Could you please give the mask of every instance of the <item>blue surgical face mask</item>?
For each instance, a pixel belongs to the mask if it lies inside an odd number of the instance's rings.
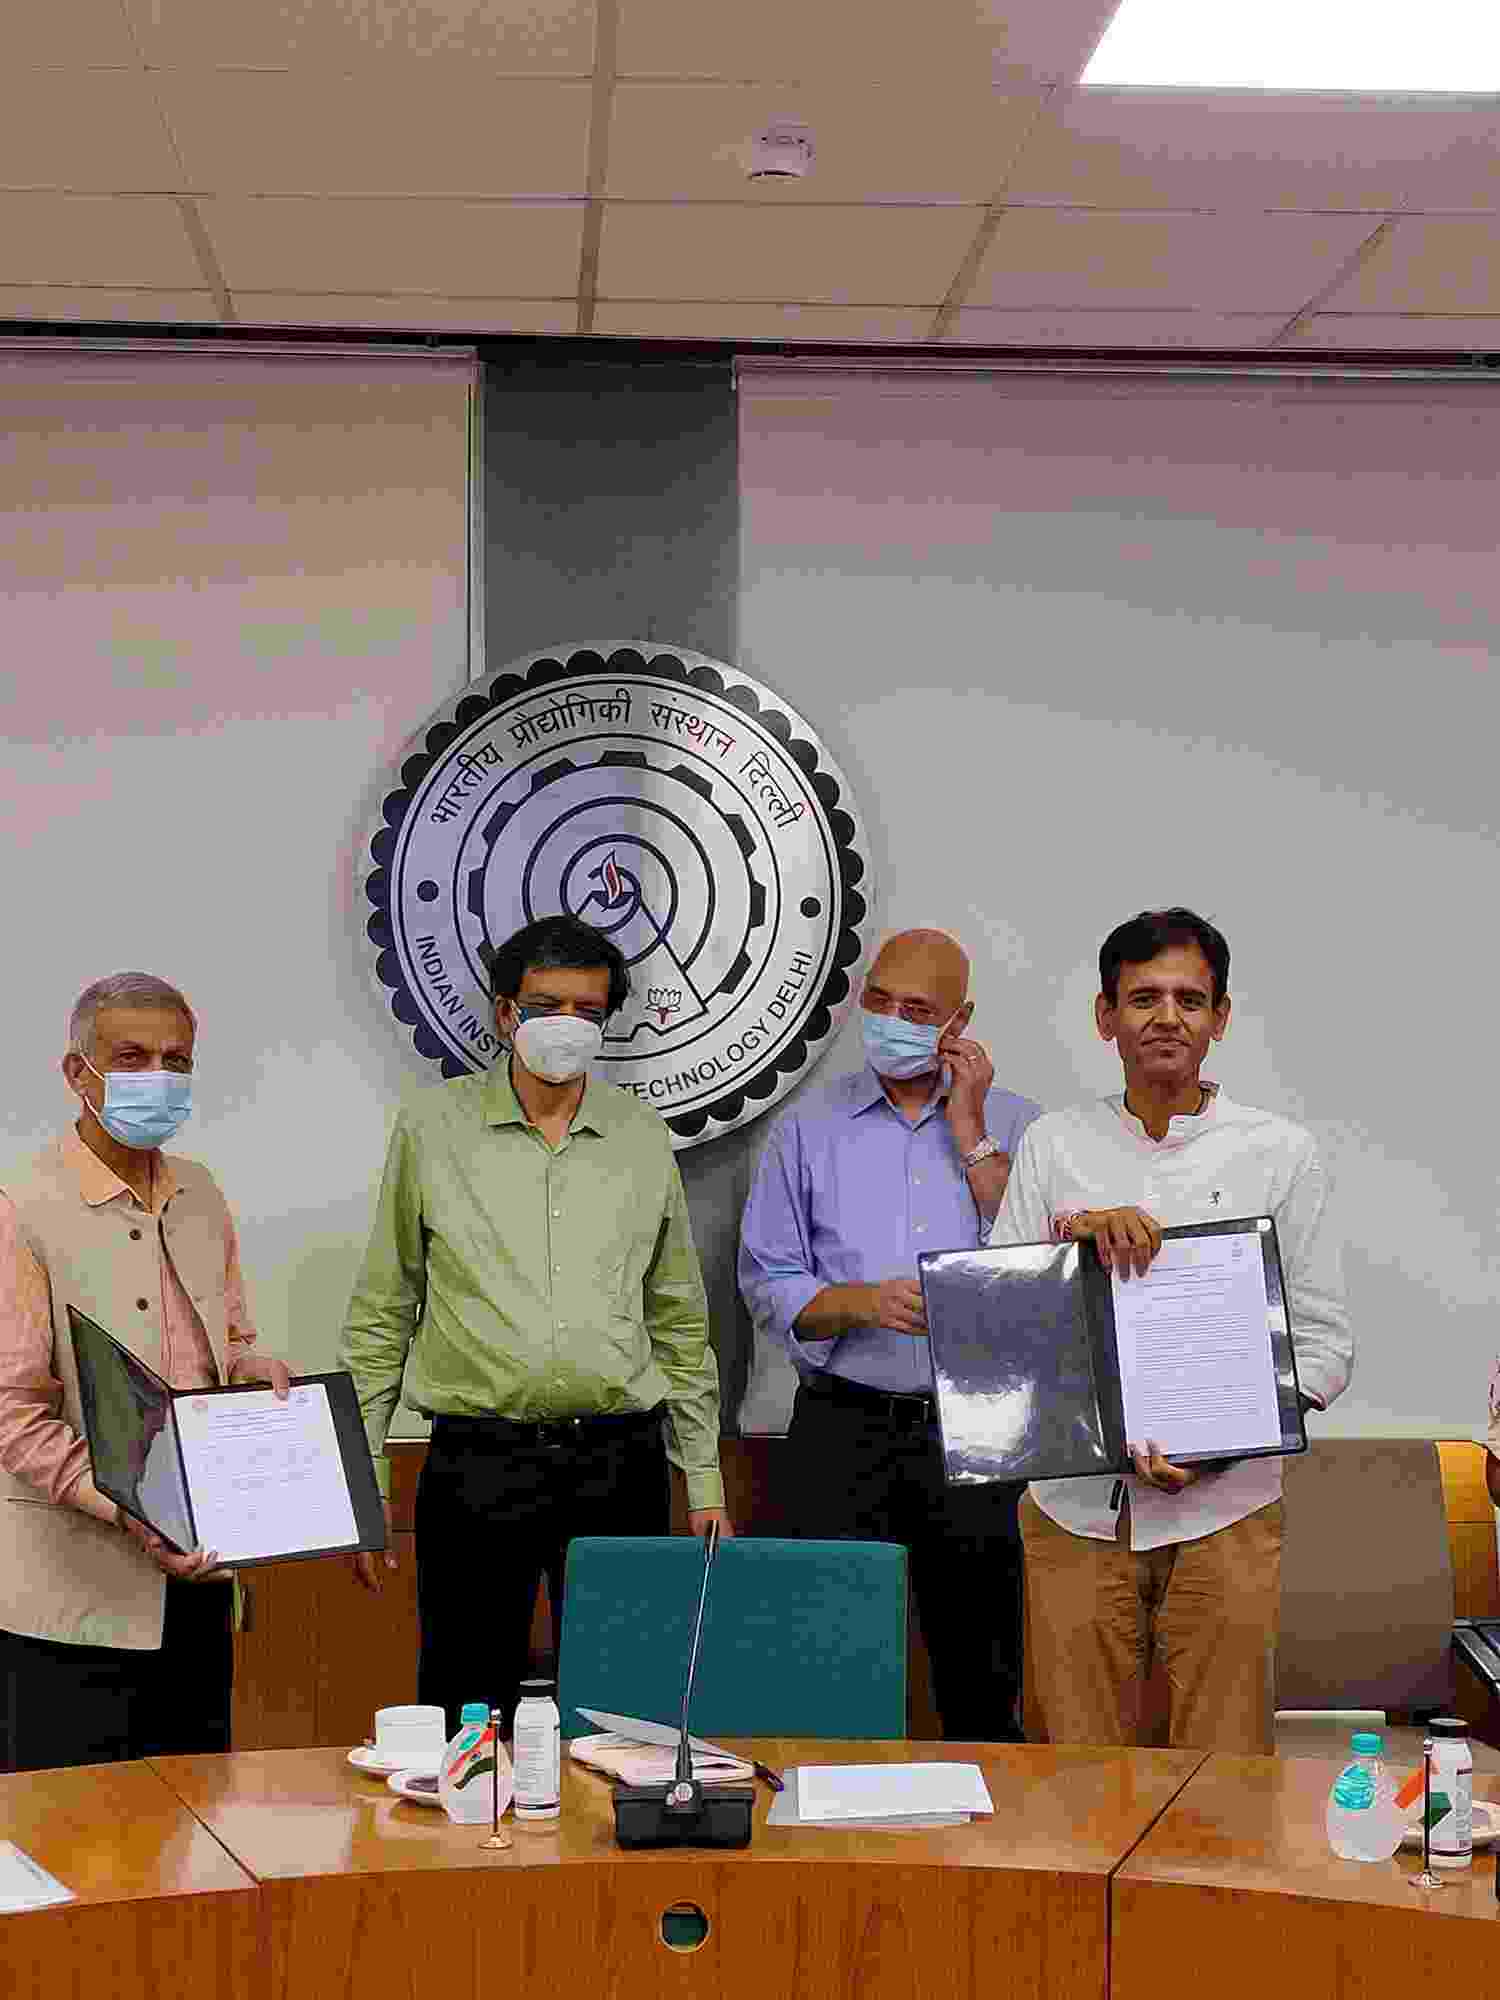
[[[105,1102],[95,1114],[104,1130],[121,1144],[134,1149],[153,1150],[170,1141],[191,1114],[192,1076],[159,1070],[102,1073],[85,1057],[85,1063],[105,1085]]]
[[[895,1080],[909,1080],[938,1070],[938,1045],[949,1023],[938,1025],[909,1023],[898,1015],[877,1014],[862,1008],[861,1021],[866,1057],[878,1076]]]

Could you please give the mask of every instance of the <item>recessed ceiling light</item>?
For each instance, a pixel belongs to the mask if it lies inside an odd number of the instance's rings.
[[[1390,95],[1449,94],[1468,97],[1500,92],[1500,7],[1492,0],[1422,0],[1399,5],[1389,0],[1239,0],[1123,0],[1081,80],[1085,86],[1147,86],[1301,90]]]

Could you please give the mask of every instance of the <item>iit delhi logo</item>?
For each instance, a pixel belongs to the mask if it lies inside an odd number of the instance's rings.
[[[522,924],[566,910],[611,936],[631,967],[632,997],[607,1028],[601,1073],[662,1111],[680,1148],[747,1122],[777,1101],[826,1047],[855,999],[857,971],[868,947],[868,864],[863,828],[845,779],[805,721],[766,687],[735,669],[693,653],[625,642],[531,655],[467,690],[436,713],[408,748],[362,866],[377,980],[416,1049],[450,1078],[488,1067],[499,1052],[488,994],[488,953]]]

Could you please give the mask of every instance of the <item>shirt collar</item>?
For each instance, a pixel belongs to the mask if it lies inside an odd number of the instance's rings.
[[[485,1089],[485,1123],[495,1127],[512,1125],[529,1126],[529,1121],[511,1082],[509,1053],[503,1053],[490,1070]],[[571,1132],[588,1131],[603,1137],[611,1128],[617,1117],[609,1086],[592,1076],[586,1085],[582,1100],[570,1126]]]
[[[69,1127],[63,1138],[64,1158],[85,1203],[91,1207],[101,1206],[124,1195],[134,1201],[133,1192],[107,1164],[89,1148],[74,1127]],[[177,1191],[179,1185],[168,1157],[158,1151],[153,1168],[152,1191],[156,1209],[162,1209]]]
[[[882,1103],[898,1117],[902,1116],[890,1102],[881,1080],[870,1064],[866,1063],[862,1070],[851,1073],[848,1080],[849,1086],[848,1111],[851,1118],[858,1116]],[[947,1095],[947,1089],[941,1085],[923,1107],[916,1122],[919,1124],[942,1105]]]
[[[1200,1079],[1202,1088],[1207,1092],[1206,1100],[1199,1112],[1173,1114],[1164,1137],[1158,1142],[1147,1132],[1143,1122],[1126,1108],[1124,1091],[1109,1100],[1120,1120],[1130,1132],[1144,1143],[1163,1150],[1185,1146],[1199,1136],[1213,1121],[1219,1098],[1219,1085],[1205,1079]]]

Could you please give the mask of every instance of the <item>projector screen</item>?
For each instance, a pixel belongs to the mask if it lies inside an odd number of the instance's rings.
[[[469,677],[467,573],[471,359],[395,353],[17,343],[0,351],[0,818],[10,959],[0,1172],[65,1127],[78,1108],[58,1072],[71,1004],[86,983],[117,970],[151,971],[180,985],[199,1014],[194,1115],[172,1148],[209,1165],[238,1217],[250,1305],[264,1344],[306,1371],[331,1365],[354,1271],[363,1252],[396,1096],[423,1072],[372,989],[354,859],[379,806],[385,772],[412,730]]]
[[[743,661],[807,712],[859,790],[887,924],[938,923],[958,933],[974,958],[975,1031],[992,1049],[998,1081],[1053,1108],[1119,1087],[1119,1063],[1092,1026],[1098,945],[1115,923],[1145,907],[1184,902],[1216,920],[1232,945],[1233,1024],[1205,1070],[1231,1095],[1311,1126],[1333,1168],[1357,1358],[1351,1389],[1316,1426],[1321,1434],[1483,1436],[1488,1376],[1500,1344],[1496,1057],[1486,1028],[1500,982],[1495,920],[1500,593],[1495,534],[1500,395],[1486,384],[1410,381],[798,374],[742,370]],[[780,1429],[790,1406],[789,1370],[762,1352],[744,1416],[747,1430]],[[819,1074],[859,1062],[855,1034]]]

